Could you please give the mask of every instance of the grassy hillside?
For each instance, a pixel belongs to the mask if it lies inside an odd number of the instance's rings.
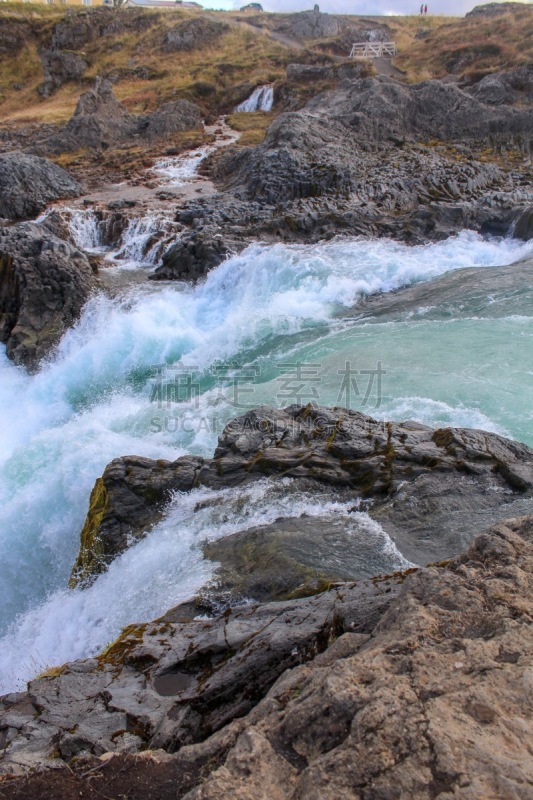
[[[453,74],[475,80],[490,72],[512,68],[533,62],[533,6],[524,5],[522,9],[492,17],[470,17],[458,19],[429,18],[423,20],[417,17],[410,18],[410,25],[406,18],[389,20],[399,45],[399,55],[394,64],[406,71],[409,80],[416,81]],[[416,39],[418,31],[424,37]]]
[[[150,111],[169,100],[184,98],[197,102],[207,116],[230,111],[258,84],[284,79],[286,65],[292,61],[315,61],[347,55],[351,42],[365,37],[373,28],[396,41],[400,52],[395,62],[410,82],[452,74],[477,79],[487,72],[510,68],[533,61],[533,10],[531,6],[494,17],[449,18],[441,17],[338,17],[339,34],[328,39],[302,40],[291,49],[290,34],[296,15],[264,14],[250,17],[233,13],[172,9],[145,10],[96,8],[74,12],[58,5],[9,4],[0,7],[0,120],[9,127],[30,123],[62,123],[70,117],[81,92],[85,90],[97,75],[106,75],[114,81],[116,94],[133,113]],[[40,95],[44,77],[40,52],[50,49],[52,42],[62,52],[83,59],[86,65],[82,77],[65,83],[47,97]],[[178,50],[168,48],[168,33],[195,20],[219,30],[210,36],[199,35],[190,49]],[[259,138],[263,122],[245,136],[252,142]],[[318,87],[302,87],[302,98]],[[237,123],[250,127],[252,122]]]
[[[56,7],[31,5],[11,5],[0,9],[0,114],[4,122],[29,122],[54,123],[66,121],[71,115],[81,91],[92,83],[96,75],[109,76],[115,81],[115,93],[133,113],[151,111],[166,101],[183,98],[197,102],[206,113],[232,108],[235,103],[244,99],[255,85],[284,77],[286,65],[295,57],[287,47],[273,40],[266,34],[230,20],[227,15],[213,14],[208,17],[227,23],[227,31],[208,44],[180,52],[166,51],[166,34],[172,29],[203,14],[190,10],[151,11],[98,9],[78,12],[77,17],[93,19],[98,14],[117,21],[112,31],[72,49],[89,64],[81,80],[65,84],[48,98],[41,98],[38,90],[43,81],[43,71],[39,55],[39,49],[49,47],[55,24],[65,21],[65,12]]]

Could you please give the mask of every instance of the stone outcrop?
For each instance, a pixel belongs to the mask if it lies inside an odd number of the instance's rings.
[[[325,38],[338,35],[339,30],[339,23],[337,18],[333,15],[320,12],[317,5],[313,11],[305,11],[291,15],[286,19],[280,29],[287,30],[293,36],[298,39],[310,39]]]
[[[44,76],[44,80],[39,89],[41,96],[46,97],[50,96],[56,90],[66,83],[80,81],[89,65],[82,56],[74,52],[54,50],[44,48],[39,51],[39,57],[42,64]]]
[[[7,343],[7,354],[15,362],[35,371],[42,359],[48,355],[66,329],[78,318],[82,308],[94,288],[94,276],[86,255],[71,244],[52,234],[46,226],[32,223],[21,223],[10,227],[0,227],[0,341]]]
[[[51,202],[58,199],[80,196],[82,190],[78,182],[59,166],[43,158],[19,152],[0,154],[0,217],[15,220],[35,217]]]
[[[131,456],[116,459],[108,465],[102,477],[98,479],[91,494],[88,514],[81,536],[80,552],[72,573],[71,586],[82,584],[104,570],[116,555],[124,551],[135,538],[139,538],[160,519],[165,505],[170,499],[174,491],[190,491],[196,483],[197,472],[203,461],[194,457],[184,457],[176,462],[158,461]]]
[[[230,27],[225,23],[216,20],[200,17],[195,18],[191,18],[179,23],[166,32],[164,40],[164,50],[168,52],[178,52],[189,51],[211,45],[218,40],[221,36],[229,31]]]
[[[4,798],[54,796],[52,789],[60,780],[64,799],[125,794],[135,800],[147,796],[142,774],[149,774],[154,797],[188,800],[220,800],[238,797],[261,800],[271,797],[274,786],[278,798],[401,797],[431,798],[450,796],[483,800],[489,797],[526,797],[533,778],[533,761],[527,745],[533,734],[533,709],[527,674],[533,650],[531,619],[533,592],[533,517],[512,518],[480,534],[464,554],[443,565],[353,584],[345,583],[308,599],[233,609],[212,620],[182,621],[179,607],[152,624],[126,628],[121,637],[98,658],[71,663],[29,683],[29,690],[0,699],[1,773],[26,773],[38,766],[56,768],[2,783]],[[60,769],[76,755],[79,762]]]
[[[481,102],[490,105],[506,105],[514,103],[533,103],[533,65],[528,65],[511,71],[486,75],[472,87],[468,88],[468,92]]]
[[[465,227],[497,235],[507,235],[515,230],[528,232],[525,216],[531,206],[531,169],[529,161],[533,109],[484,103],[457,86],[430,81],[414,86],[403,85],[388,77],[360,77],[358,64],[331,68],[341,80],[336,88],[317,95],[300,110],[279,115],[271,125],[262,144],[252,148],[226,148],[206,163],[207,170],[221,191],[217,195],[188,201],[177,211],[176,220],[190,229],[183,231],[172,252],[179,256],[171,268],[164,265],[155,275],[169,279],[201,276],[224,258],[223,252],[213,257],[221,229],[231,250],[257,239],[292,242],[317,241],[337,235],[389,236],[414,244],[441,239]],[[329,72],[330,67],[291,65],[288,71],[303,89],[307,73]],[[523,161],[505,165],[505,152],[515,153],[522,149]],[[278,100],[285,104],[282,87]]]
[[[153,113],[144,115],[131,115],[115,96],[112,85],[109,81],[98,78],[94,86],[80,97],[74,113],[62,132],[41,142],[39,146],[42,151],[57,153],[77,150],[83,148],[104,149],[126,142],[130,143],[141,140],[152,141],[170,136],[176,132],[201,128],[202,120],[199,108],[188,101],[180,100],[165,104]]]
[[[88,583],[128,546],[128,540],[142,536],[161,516],[162,505],[172,490],[186,491],[199,485],[215,489],[240,486],[254,480],[287,478],[346,491],[342,498],[353,500],[356,510],[364,500],[364,508],[382,527],[407,559],[420,563],[447,558],[468,543],[480,525],[488,525],[508,515],[533,512],[533,452],[526,446],[483,431],[450,428],[435,430],[415,422],[384,423],[350,410],[293,406],[281,411],[266,406],[236,419],[225,428],[212,459],[178,458],[174,463],[129,457],[115,460],[96,483],[82,536],[81,551],[72,580]],[[329,580],[346,577],[344,573],[324,575]],[[279,590],[288,593],[297,587],[287,585]]]

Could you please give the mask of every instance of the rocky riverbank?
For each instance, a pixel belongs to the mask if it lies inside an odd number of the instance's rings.
[[[521,56],[502,69],[503,55],[491,42],[450,51],[442,78],[409,83],[398,67],[350,63],[340,58],[351,42],[395,37],[399,22],[356,21],[313,11],[288,15],[151,14],[102,8],[48,22],[12,20],[0,33],[0,58],[39,58],[39,104],[60,109],[50,122],[18,126],[12,93],[0,71],[0,96],[12,104],[0,162],[0,292],[1,390],[5,439],[0,454],[3,566],[0,678],[7,694],[0,697],[0,799],[72,798],[304,800],[439,798],[528,800],[533,783],[531,694],[527,684],[532,652],[533,464],[528,393],[533,261],[527,247],[489,237],[533,238],[532,171],[533,71]],[[249,122],[230,111],[260,89],[275,105]],[[440,35],[431,22],[417,33],[418,46],[432,48]],[[463,22],[469,32],[502,10],[490,7]],[[379,381],[374,417],[340,404],[366,409],[375,377]],[[507,13],[527,28],[526,10],[510,3]],[[170,381],[157,397],[157,380],[168,366]]]
[[[523,744],[531,735],[531,700],[526,677],[532,649],[531,624],[532,517],[507,520],[481,534],[464,554],[442,565],[369,581],[341,584],[312,598],[233,609],[214,619],[182,622],[179,607],[154,623],[132,626],[98,659],[73,663],[32,682],[28,691],[2,698],[0,724],[4,753],[0,771],[11,775],[53,764],[54,769],[0,782],[2,798],[100,796],[102,789],[136,798],[267,798],[275,786],[278,797],[391,796],[400,791],[419,798],[528,796],[532,764]],[[65,766],[76,755],[73,767]]]

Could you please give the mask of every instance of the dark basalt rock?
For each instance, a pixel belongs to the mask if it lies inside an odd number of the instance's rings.
[[[235,242],[231,245],[227,238],[220,233],[212,233],[208,231],[194,231],[183,234],[163,255],[161,265],[148,277],[152,280],[182,280],[195,281],[206,274],[209,270],[219,265],[230,255],[242,248],[242,244]]]
[[[201,458],[185,457],[175,462],[159,461],[133,456],[116,459],[108,465],[102,477],[96,483],[91,495],[88,516],[81,534],[81,545],[79,555],[73,569],[70,586],[88,585],[98,573],[104,572],[109,563],[129,546],[133,540],[140,537],[161,518],[165,504],[169,501],[174,491],[190,491],[196,483],[197,473],[203,462]]]
[[[35,371],[42,359],[48,355],[66,329],[78,318],[95,285],[93,272],[86,255],[68,242],[57,237],[44,225],[22,223],[15,226],[0,228],[0,341],[7,343],[7,354],[15,362]]]
[[[170,136],[179,131],[202,128],[202,120],[199,108],[188,101],[181,100],[165,104],[152,114],[132,116],[115,97],[111,83],[98,77],[93,88],[81,96],[74,113],[62,132],[40,142],[38,148],[44,152],[60,153],[84,148],[105,149],[136,137],[141,140],[153,141]]]
[[[273,480],[287,477],[348,492],[356,505],[362,500],[368,501],[368,512],[393,539],[403,555],[416,563],[448,557],[470,541],[479,524],[489,525],[510,514],[533,512],[533,451],[526,446],[486,432],[464,429],[435,430],[415,422],[383,423],[359,413],[340,408],[333,409],[293,406],[281,411],[267,406],[241,416],[225,427],[212,460],[182,458],[170,463],[130,457],[114,460],[95,486],[82,536],[80,555],[72,577],[74,582],[82,579],[86,584],[128,545],[128,536],[141,537],[162,515],[164,502],[173,490],[187,491],[197,484],[216,489],[238,486],[267,477]],[[284,587],[266,589],[268,598],[293,591],[299,583],[290,576]],[[342,573],[327,572],[321,577],[331,580],[347,577]],[[291,570],[301,575],[309,565],[303,560]],[[243,581],[233,580],[237,594],[242,594]],[[153,481],[158,488],[147,502],[144,490],[151,496]]]
[[[17,152],[0,154],[0,217],[15,220],[36,217],[48,204],[54,200],[79,196],[82,190],[80,184],[59,166],[43,158],[25,153]]]

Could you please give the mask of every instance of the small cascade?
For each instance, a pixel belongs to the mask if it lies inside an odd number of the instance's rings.
[[[150,268],[158,265],[161,257],[178,233],[179,226],[164,212],[151,213],[144,216],[127,218],[101,209],[81,209],[63,208],[60,213],[67,223],[71,237],[79,248],[91,253],[102,254],[110,266],[130,269],[139,267]]]
[[[105,248],[102,237],[101,218],[91,209],[77,210],[64,209],[59,213],[67,219],[70,234],[77,246],[89,252],[102,252]]]
[[[256,88],[247,100],[238,105],[235,109],[236,112],[253,112],[262,111],[267,112],[271,110],[273,105],[274,96],[273,85],[265,85]]]
[[[205,146],[194,150],[184,153],[179,156],[172,157],[158,161],[154,166],[152,171],[164,179],[169,186],[182,186],[194,180],[197,176],[197,171],[200,164],[212,151],[212,147]]]
[[[122,266],[149,266],[153,267],[157,265],[161,256],[168,246],[175,233],[174,226],[165,216],[158,214],[153,214],[140,218],[132,218],[123,233],[120,248],[109,253],[108,258]]]

